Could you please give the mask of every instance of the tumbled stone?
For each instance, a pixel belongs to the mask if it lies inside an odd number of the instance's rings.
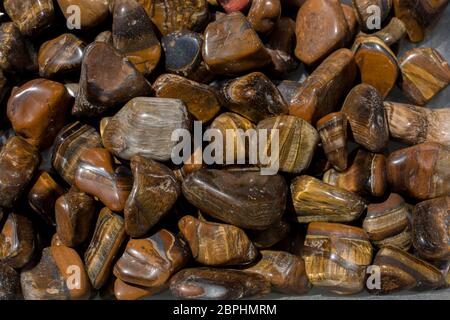
[[[253,0],[247,17],[249,21],[252,25],[255,31],[262,34],[267,34],[271,32],[278,21],[281,15],[281,11],[282,9],[281,5],[280,0]]]
[[[54,18],[54,8],[52,0],[4,0],[3,4],[7,14],[19,29],[22,34],[29,36],[39,33],[43,29],[49,27]]]

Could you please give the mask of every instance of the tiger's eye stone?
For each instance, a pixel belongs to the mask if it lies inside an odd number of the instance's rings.
[[[150,288],[139,286],[129,284],[117,278],[114,283],[114,295],[117,300],[138,300],[146,298],[154,295],[165,289],[165,287],[159,288]]]
[[[295,178],[291,184],[291,191],[293,204],[297,217],[297,221],[301,223],[307,223],[316,221],[339,222],[346,222],[356,220],[366,207],[365,201],[356,194],[341,188],[327,184],[313,177],[303,175]]]
[[[112,35],[114,47],[128,59],[134,65],[137,70],[145,75],[151,74],[158,64],[161,56],[161,46],[155,34],[152,23],[143,6],[134,0],[115,0],[114,9],[112,31]]]
[[[391,137],[398,139],[402,142],[411,145],[427,142],[436,142],[450,147],[450,108],[430,109],[417,106],[392,102],[385,102],[384,105],[386,110],[388,123]]]
[[[127,234],[133,237],[139,237],[143,236],[163,218],[173,206],[181,192],[181,187],[172,170],[164,165],[152,160],[136,155],[131,158],[131,167],[134,178],[134,184],[125,206],[124,214],[125,218],[125,227]]]
[[[54,16],[54,8],[52,0],[4,0],[3,5],[8,15],[18,28],[22,34],[29,36],[36,34],[47,27],[53,22]]]
[[[39,154],[35,148],[20,137],[15,136],[8,139],[6,143],[0,151],[0,207],[7,208],[11,208],[17,201],[23,193],[31,181],[39,165],[40,159]]]
[[[224,9],[226,13],[230,13],[238,11],[245,12],[250,6],[252,1],[250,0],[216,0],[221,6]]]
[[[205,39],[202,53],[205,62],[213,73],[224,75],[241,73],[266,66],[271,60],[269,55],[262,42],[246,17],[239,12],[235,12],[224,16],[213,22],[208,25],[205,31]]]
[[[60,176],[63,177],[66,182],[73,185],[75,181],[75,174],[80,162],[80,157],[83,152],[91,148],[100,148],[102,145],[100,136],[94,128],[86,124],[83,124],[77,121],[64,127],[59,133],[55,140],[52,161],[53,166]]]
[[[184,102],[190,114],[192,114],[198,121],[207,122],[213,118],[219,111],[221,106],[216,93],[210,86],[193,81],[177,75],[168,74],[164,74],[159,76],[153,85],[157,97],[178,99]]]
[[[15,270],[6,264],[0,262],[0,301],[5,300],[17,300],[21,299],[20,274]]]
[[[312,287],[307,277],[306,273],[304,260],[300,257],[286,252],[265,250],[261,252],[262,258],[258,263],[250,268],[246,269],[246,271],[258,273],[266,278],[270,281],[272,288],[276,291],[287,294],[295,294],[297,295],[306,294]]]
[[[369,152],[363,149],[359,149],[357,152],[352,165],[347,170],[340,172],[334,169],[331,169],[324,173],[323,181],[329,184],[363,195],[369,195],[377,197],[384,195],[387,188],[386,167],[386,157],[382,154],[377,154]]]
[[[35,237],[32,223],[26,216],[14,213],[10,213],[5,223],[4,224],[0,234],[0,263],[4,263],[9,266],[16,269],[24,267],[31,259],[35,249]]]
[[[92,225],[93,220],[95,213],[95,203],[93,198],[85,193],[74,190],[70,190],[70,191],[58,198],[55,205],[56,230],[60,241],[63,245],[70,247],[75,247],[85,242],[88,238]]]
[[[402,79],[401,84],[404,94],[414,103],[418,105],[424,105],[430,101],[434,96],[446,87],[450,82],[450,67],[448,63],[437,50],[430,48],[416,48],[408,51],[402,56],[399,62],[402,74]]]
[[[164,161],[171,159],[172,148],[178,143],[171,140],[172,134],[176,129],[184,129],[188,130],[190,127],[190,122],[187,110],[185,105],[181,100],[165,98],[149,98],[139,97],[131,100],[113,117],[108,119],[103,131],[102,137],[103,145],[114,155],[120,158],[128,160],[134,155],[138,154],[155,160]]]
[[[444,278],[440,271],[430,264],[413,256],[405,251],[391,246],[385,246],[379,250],[375,257],[373,265],[379,267],[381,272],[381,289],[369,289],[370,292],[378,294],[388,294],[403,290],[414,290],[419,291],[432,290],[443,286],[445,282]]]
[[[18,28],[11,22],[5,22],[0,24],[0,69],[12,73],[20,73],[28,71],[34,72],[37,68],[37,54],[31,42],[21,34]]]
[[[317,127],[324,151],[328,160],[336,170],[341,171],[346,170],[348,165],[347,148],[347,132],[348,124],[347,119],[342,112],[336,112],[327,115],[319,120],[317,123]]]
[[[376,37],[377,37],[384,42],[387,46],[391,47],[405,37],[406,33],[406,27],[404,23],[399,19],[394,17],[390,20],[389,24],[379,31],[370,35]]]
[[[217,219],[241,228],[256,230],[263,230],[268,228],[280,219],[284,212],[286,204],[287,186],[283,177],[279,175],[271,175],[273,176],[262,175],[258,172],[244,172],[224,171],[212,169],[202,169],[188,175],[183,184],[183,193],[187,200],[202,211]]]
[[[389,131],[382,97],[377,89],[367,84],[360,84],[353,88],[347,96],[341,111],[344,113],[348,120],[354,140],[363,147],[372,152],[380,152],[386,147],[389,141]]]
[[[84,42],[75,36],[69,33],[65,33],[42,44],[38,53],[39,73],[41,77],[50,78],[60,74],[64,74],[69,72],[80,71],[85,47]]]
[[[310,122],[314,125],[319,119],[336,110],[340,106],[340,102],[351,89],[356,78],[357,70],[353,54],[349,49],[340,49],[333,53],[322,62],[319,66],[302,84],[291,99],[289,107],[289,114],[300,117]]]
[[[364,230],[356,227],[339,224],[319,222],[314,222],[309,225],[305,241],[305,251],[303,256],[307,275],[313,286],[323,288],[338,294],[354,294],[363,290],[365,281],[366,271],[366,267],[371,264],[373,250],[368,237]]]
[[[430,142],[395,151],[390,154],[387,160],[387,175],[392,191],[407,195],[415,198],[419,200],[425,200],[450,194],[450,148],[439,144]]]
[[[34,268],[21,272],[21,284],[23,293],[26,300],[85,300],[89,299],[91,291],[91,286],[82,261],[79,255],[74,249],[63,246],[52,246],[44,249],[40,261]]]
[[[448,260],[450,256],[450,196],[441,197],[421,202],[415,206],[413,213],[413,240],[414,248],[418,251],[419,255],[428,260]]]
[[[104,208],[100,213],[97,221],[95,231],[88,248],[84,256],[84,260],[89,278],[92,285],[95,289],[98,289],[105,285],[111,272],[114,260],[120,248],[126,237],[123,218],[109,210],[108,208]]]
[[[193,256],[196,261],[204,265],[213,266],[246,265],[254,261],[258,253],[256,249],[243,230],[231,225],[208,222],[199,220],[189,215],[183,217],[178,223],[179,228],[183,236],[187,241],[190,247]]]
[[[228,109],[245,117],[255,123],[269,117],[288,113],[288,107],[286,103],[275,85],[263,74],[259,72],[255,72],[244,76],[228,81],[223,85],[220,91],[224,106]]]
[[[114,275],[121,280],[131,284],[153,289],[157,289],[167,285],[169,280],[172,275],[183,267],[189,260],[189,252],[185,243],[181,241],[178,237],[166,230],[163,229],[149,237],[144,239],[131,239],[128,243],[124,253],[114,266]]]
[[[45,79],[36,79],[26,83],[21,87],[13,89],[10,99],[8,100],[7,113],[9,119],[16,133],[26,139],[31,145],[45,149],[52,144],[59,131],[64,125],[66,114],[72,100],[63,84]]]
[[[278,20],[280,19],[282,7],[281,6],[280,0],[253,0],[247,17],[249,21],[253,27],[256,32],[263,34],[269,34],[273,29]]]
[[[80,84],[79,92],[72,110],[72,114],[76,116],[97,116],[109,110],[121,107],[131,99],[138,96],[148,96],[151,92],[151,86],[145,78],[143,74],[139,72],[129,60],[123,58],[120,52],[108,44],[101,42],[94,42],[86,48],[81,71]]]
[[[375,12],[374,6],[379,9],[379,15],[378,17],[381,24],[388,17],[392,7],[392,0],[352,0],[353,7],[355,10],[359,24],[362,30],[367,31],[371,31],[374,29],[372,25]]]
[[[96,26],[103,22],[107,18],[109,14],[109,0],[57,0],[59,6],[66,19],[72,22],[74,13],[73,8],[74,5],[79,7],[81,14],[80,19],[80,23],[81,29],[88,29]]]
[[[183,299],[216,300],[233,300],[249,298],[255,298],[262,297],[270,293],[270,283],[264,276],[254,273],[240,270],[204,268],[193,268],[185,269],[177,273],[170,281],[170,288],[171,292],[175,297]]]
[[[307,0],[301,7],[297,15],[296,25],[297,45],[295,52],[296,56],[304,63],[310,65],[314,64],[322,60],[329,54],[337,49],[342,48],[349,37],[350,31],[342,8],[339,0]]]
[[[291,231],[291,226],[289,222],[282,219],[271,226],[267,229],[262,231],[252,230],[247,231],[248,236],[257,249],[266,249],[274,246],[281,241],[287,238]]]
[[[55,203],[60,196],[64,194],[64,190],[53,178],[48,172],[43,171],[40,174],[36,182],[33,186],[28,194],[28,202],[31,208],[41,216],[45,222],[51,225],[55,223],[54,213],[54,209]]]
[[[279,154],[276,159],[279,163],[279,170],[291,173],[300,173],[309,167],[317,145],[320,139],[316,129],[303,119],[293,116],[287,115],[267,118],[257,124],[257,130],[268,130],[272,136],[272,130],[276,130],[279,136]],[[269,144],[273,143],[270,137],[267,144],[263,146],[264,150],[270,148]]]
[[[373,203],[368,205],[367,214],[363,222],[363,227],[373,244],[380,248],[386,245],[396,246],[405,251],[409,250],[412,243],[412,239],[409,224],[409,218],[411,213],[408,206],[400,195],[393,193],[391,193],[386,201],[379,203]]]
[[[369,36],[371,37],[364,37],[356,46],[353,50],[355,51],[355,60],[360,70],[362,82],[371,85],[377,89],[384,99],[394,86],[398,77],[400,72],[396,56],[386,44],[377,37]]]
[[[82,191],[97,197],[111,210],[119,212],[124,210],[125,203],[130,193],[133,184],[131,174],[126,167],[120,167],[115,168],[112,157],[108,150],[100,148],[92,148],[84,151],[79,158],[80,162],[77,170],[75,174],[75,185]]]

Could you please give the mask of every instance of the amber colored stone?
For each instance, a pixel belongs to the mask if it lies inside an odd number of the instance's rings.
[[[0,301],[5,300],[17,300],[21,299],[20,273],[15,270],[6,264],[1,262],[0,263]]]
[[[274,290],[286,294],[295,294],[297,295],[306,294],[312,287],[307,277],[306,273],[304,260],[300,257],[287,252],[265,250],[261,252],[262,258],[258,263],[250,268],[246,269],[246,271],[257,273],[267,278],[270,282]]]
[[[38,53],[39,73],[41,77],[49,78],[57,75],[80,70],[82,62],[85,46],[84,42],[68,32],[57,37],[42,44]]]
[[[296,218],[298,222],[305,223],[317,221],[338,222],[346,222],[356,220],[366,207],[365,201],[356,194],[341,188],[327,184],[313,177],[304,175],[294,178],[291,184],[291,190],[293,205],[297,216]]]
[[[271,60],[269,55],[262,42],[246,17],[239,12],[235,12],[224,16],[213,22],[208,25],[205,31],[205,39],[203,49],[203,56],[204,60],[212,72],[218,74],[236,74],[241,73],[266,66]]]
[[[73,16],[74,12],[71,6],[75,5],[79,7],[81,15],[80,18],[80,23],[81,29],[86,29],[94,27],[98,25],[104,21],[108,17],[109,13],[109,0],[94,0],[96,1],[88,0],[57,0],[59,6],[66,19],[74,25]]]
[[[94,199],[85,193],[74,190],[71,190],[57,199],[55,206],[56,229],[60,242],[64,245],[70,247],[75,247],[83,243],[87,240],[90,233],[95,212],[95,206]]]
[[[8,117],[11,122],[13,127],[17,134],[25,138],[27,142],[36,147],[45,148],[51,145],[59,131],[64,125],[66,113],[70,106],[71,99],[65,87],[60,83],[44,79],[35,79],[18,88],[13,89],[11,96],[8,101],[7,112]]]
[[[139,286],[129,284],[117,278],[114,283],[114,295],[117,300],[138,300],[146,298],[154,295],[160,292],[166,288],[150,288]]]
[[[387,188],[386,167],[386,157],[382,154],[377,154],[369,152],[363,149],[359,149],[357,152],[352,164],[347,170],[340,172],[334,169],[331,169],[324,173],[323,181],[327,183],[362,195],[381,196],[385,193]]]
[[[192,114],[198,121],[207,122],[213,118],[219,111],[221,107],[217,94],[210,86],[196,82],[180,76],[171,74],[163,74],[157,78],[153,85],[153,88],[157,97],[178,99],[184,102],[190,114]]]
[[[114,275],[121,280],[134,285],[143,286],[147,288],[156,289],[166,286],[171,276],[185,265],[188,261],[190,256],[186,244],[169,231],[163,229],[149,237],[144,239],[131,239],[128,243],[124,253],[117,262],[114,267]]]
[[[26,300],[85,300],[90,298],[91,286],[82,261],[77,252],[73,249],[63,246],[52,246],[44,249],[40,261],[34,268],[25,271],[21,273],[21,284],[23,293]],[[73,277],[75,273],[77,278]]]
[[[387,146],[389,139],[389,130],[382,97],[377,89],[367,84],[360,84],[352,89],[345,100],[344,104],[341,111],[344,113],[348,120],[354,140],[363,147],[372,152],[380,152]]]
[[[94,128],[86,124],[83,124],[77,121],[64,127],[59,133],[55,140],[52,161],[53,167],[66,182],[73,185],[75,181],[75,174],[80,162],[80,155],[86,150],[92,148],[98,148],[102,146],[101,140],[100,136]]]
[[[383,41],[376,37],[364,37],[353,50],[355,51],[355,60],[360,70],[362,82],[371,85],[377,89],[384,99],[386,97],[394,86],[399,75],[399,68],[396,56]]]
[[[309,65],[314,64],[322,60],[328,55],[335,50],[343,47],[349,37],[350,31],[342,8],[339,0],[307,0],[298,11],[296,24],[297,46],[295,52],[296,56],[303,62]]]
[[[281,171],[292,173],[298,173],[302,172],[309,167],[317,145],[320,139],[316,129],[303,119],[294,116],[284,115],[266,119],[258,123],[257,130],[269,130],[270,136],[267,140],[267,145],[262,144],[264,150],[269,149],[272,142],[272,129],[277,131],[279,139],[279,144],[278,157],[275,157]],[[273,163],[268,164],[273,166]]]
[[[365,283],[366,271],[366,267],[371,264],[373,250],[368,237],[363,229],[347,225],[321,222],[314,222],[309,225],[305,241],[305,252],[303,256],[305,262],[306,272],[309,279],[313,286],[322,288],[338,294],[354,294],[363,290]]]
[[[15,136],[8,139],[0,152],[0,207],[7,208],[11,208],[21,196],[31,181],[39,165],[40,159],[38,152],[35,148],[20,137]]]
[[[220,91],[224,106],[228,109],[245,117],[255,123],[269,117],[288,113],[288,107],[286,103],[275,85],[263,74],[259,72],[255,72],[226,82],[222,87]]]
[[[391,153],[387,160],[387,175],[392,191],[413,197],[419,200],[425,200],[450,194],[450,148],[439,144],[430,142],[419,144],[415,146],[398,150]]]
[[[92,285],[95,289],[98,289],[105,285],[111,273],[114,260],[119,251],[120,248],[126,237],[123,218],[120,216],[111,212],[108,208],[104,208],[100,213],[97,221],[95,231],[88,248],[85,253],[84,260],[89,278]]]
[[[31,208],[41,216],[46,223],[51,224],[55,224],[54,212],[54,208],[56,200],[64,193],[64,189],[58,184],[48,172],[42,171],[37,180],[31,189],[28,194],[28,202]]]
[[[450,257],[450,196],[445,196],[421,202],[415,206],[413,213],[413,224],[412,228],[413,232],[413,242],[414,248],[418,251],[419,255],[428,260],[448,260]]]
[[[139,72],[129,60],[123,58],[119,51],[107,44],[102,42],[94,42],[86,48],[83,60],[80,79],[80,89],[71,113],[77,116],[97,116],[109,110],[120,107],[131,99],[138,96],[148,96],[151,92],[151,86],[145,78],[143,74]]]
[[[286,203],[287,187],[286,183],[283,177],[279,175],[261,175],[260,172],[242,172],[224,171],[212,169],[202,169],[187,176],[183,183],[183,193],[187,200],[204,212],[220,220],[238,227],[255,230],[263,230],[268,228],[280,219],[284,212]]]
[[[280,19],[282,7],[281,6],[280,0],[253,0],[248,14],[247,16],[248,20],[252,25],[255,31],[262,34],[266,34],[270,33],[273,29],[278,20]]]
[[[53,21],[54,17],[54,8],[52,0],[4,0],[3,4],[7,14],[19,29],[22,34],[30,36],[39,32],[50,25]]]
[[[336,111],[342,100],[352,87],[356,77],[357,69],[353,54],[349,49],[339,49],[322,62],[319,66],[302,84],[290,101],[289,114],[300,117],[310,122],[314,125],[319,119],[332,112]]]
[[[204,268],[195,268],[185,269],[177,273],[170,281],[170,288],[171,292],[175,297],[183,299],[220,300],[231,300],[262,297],[270,293],[270,283],[264,276],[254,273],[240,270]]]
[[[399,18],[394,17],[390,20],[389,24],[382,29],[370,35],[376,37],[377,37],[383,41],[386,45],[390,47],[397,43],[406,36],[406,28],[404,23]]]
[[[155,69],[159,62],[161,55],[161,46],[155,34],[152,23],[143,6],[134,0],[115,0],[113,17],[112,34],[114,47],[120,52],[134,65],[137,70],[145,75],[149,75]]]
[[[131,191],[132,185],[132,179],[131,174],[127,168],[119,166],[115,168],[112,157],[108,150],[100,148],[94,148],[85,150],[80,156],[80,162],[77,170],[75,174],[75,185],[82,191],[97,197],[111,210],[119,212],[124,210],[125,203]]]
[[[437,50],[430,48],[416,48],[408,51],[401,57],[399,62],[402,74],[402,79],[401,84],[404,94],[414,103],[420,105],[424,105],[430,101],[433,97],[450,84],[450,67],[448,63]]]
[[[375,17],[378,17],[380,23],[383,23],[387,17],[388,17],[392,7],[392,0],[352,0],[353,7],[357,15],[358,21],[360,26],[362,30],[367,31],[373,31],[374,15],[379,14]],[[378,8],[379,11],[375,11],[373,6],[377,6],[375,8]]]
[[[4,224],[0,234],[0,263],[4,263],[9,266],[16,269],[24,267],[31,259],[35,249],[35,237],[32,223],[26,216],[14,213],[10,213],[5,223]]]
[[[133,237],[142,237],[163,218],[170,210],[181,193],[181,187],[172,170],[164,165],[152,160],[137,155],[131,158],[131,167],[134,178],[134,182],[133,187],[125,205],[124,215],[125,217],[125,229],[127,234]]]
[[[254,230],[249,230],[246,232],[249,238],[255,246],[256,248],[261,249],[265,249],[270,248],[274,246],[282,241],[290,235],[291,229],[291,225],[287,220],[282,219],[271,226],[268,229],[260,231]]]
[[[250,0],[216,0],[221,6],[225,11],[226,13],[230,13],[238,11],[244,12],[249,8],[252,1]]]

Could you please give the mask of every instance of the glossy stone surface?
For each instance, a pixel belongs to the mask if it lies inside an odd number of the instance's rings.
[[[21,299],[20,274],[12,268],[5,264],[0,261],[0,301],[5,300],[17,300]]]
[[[264,230],[280,219],[284,212],[286,203],[287,186],[284,178],[278,175],[268,176],[260,175],[260,172],[241,172],[223,171],[211,169],[203,169],[192,173],[183,181],[183,193],[187,200],[204,212],[220,220],[238,227],[255,230]]]
[[[301,223],[307,223],[316,221],[339,222],[345,222],[352,221],[358,218],[366,206],[365,201],[356,194],[341,188],[336,187],[325,183],[313,177],[303,175],[298,177],[294,178],[291,184],[291,191],[294,209],[297,215],[296,220]]]
[[[220,91],[224,106],[228,109],[245,117],[251,121],[256,123],[269,117],[288,113],[288,107],[286,103],[275,85],[263,74],[259,72],[255,72],[226,82],[223,86]]]
[[[231,225],[208,222],[199,220],[192,216],[188,215],[179,220],[178,225],[182,235],[189,245],[194,259],[203,265],[214,266],[245,265],[251,263],[256,257],[258,253],[256,249],[243,230]]]
[[[245,12],[249,7],[251,3],[251,0],[216,0],[222,7],[225,11],[227,13],[229,13],[239,11]]]
[[[305,251],[304,255],[306,272],[313,286],[323,288],[337,294],[353,294],[362,291],[365,283],[366,267],[371,264],[373,250],[368,238],[363,229],[347,225],[328,223],[317,222],[309,224],[305,242]]]
[[[125,205],[124,215],[125,217],[125,225],[126,233],[133,237],[139,237],[143,236],[163,218],[170,210],[181,193],[181,187],[172,170],[164,165],[152,160],[137,155],[131,158],[131,167],[134,179],[133,187]]]
[[[161,56],[161,46],[158,39],[155,34],[152,23],[143,6],[134,0],[115,0],[114,5],[112,32],[112,38],[114,47],[126,57],[134,65],[137,70],[145,75],[151,74],[158,64]]]
[[[333,53],[323,61],[320,65],[302,84],[290,101],[289,112],[290,114],[304,119],[310,122],[314,125],[320,118],[336,110],[340,106],[340,102],[352,87],[356,77],[357,68],[355,62],[353,54],[349,49],[340,49]]]
[[[258,123],[257,130],[267,130],[270,132],[273,130],[278,130],[279,140],[279,155],[277,159],[281,171],[292,173],[300,173],[309,167],[317,145],[320,139],[316,129],[303,119],[294,116],[286,115],[284,116],[280,116],[268,118]],[[268,145],[264,145],[264,150],[270,148]],[[272,141],[271,139],[268,139],[268,144]]]
[[[189,252],[185,243],[181,241],[178,237],[166,230],[164,229],[145,239],[131,239],[128,243],[124,253],[117,262],[114,267],[114,275],[123,281],[135,285],[143,286],[147,288],[156,289],[166,286],[171,276],[185,265],[189,259]]]
[[[391,137],[409,145],[413,145],[428,142],[436,142],[450,147],[450,108],[430,109],[412,105],[393,102],[384,102]]]
[[[424,200],[446,195],[450,193],[450,164],[450,148],[436,143],[423,143],[415,146],[398,150],[391,153],[387,160],[387,176],[392,191],[407,195],[420,200]]]
[[[207,85],[199,83],[177,75],[167,74],[163,74],[157,78],[153,85],[153,88],[157,97],[166,98],[178,99],[184,102],[190,114],[192,114],[198,121],[207,122],[213,118],[219,111],[221,107],[217,94],[212,88]]]
[[[84,42],[71,33],[65,33],[42,44],[39,50],[38,55],[39,73],[41,77],[50,78],[60,74],[79,71],[81,67],[85,46]]]
[[[450,82],[450,67],[448,63],[437,50],[430,48],[416,48],[408,51],[402,56],[399,62],[402,74],[402,84],[403,93],[414,103],[418,105],[424,105],[428,102],[438,93],[446,87]]]
[[[114,165],[113,159],[108,150],[101,148],[92,148],[85,151],[80,155],[78,168],[75,174],[75,184],[80,190],[96,197],[106,206],[113,211],[119,212],[124,210],[125,203],[131,191],[133,181],[128,168]]]
[[[387,146],[389,139],[389,130],[382,98],[377,89],[367,84],[360,84],[353,88],[348,95],[341,110],[346,116],[348,120],[354,140],[363,147],[372,152],[377,152],[381,151]]]
[[[392,0],[352,0],[353,7],[357,15],[358,20],[359,24],[364,31],[373,31],[372,25],[374,21],[373,17],[375,11],[372,6],[377,6],[379,10],[379,20],[381,24],[389,15],[390,11],[392,7]]]
[[[114,283],[114,295],[117,300],[138,300],[146,298],[154,295],[160,292],[163,288],[150,288],[139,286],[129,284],[117,278]]]
[[[317,127],[324,151],[328,160],[336,170],[341,171],[345,170],[348,164],[347,149],[347,134],[348,124],[347,119],[342,112],[336,112],[329,114],[322,118],[317,123]]]
[[[38,152],[35,148],[20,137],[15,136],[8,139],[6,143],[0,151],[0,206],[4,208],[11,208],[21,196],[31,181],[39,165],[40,159]]]
[[[148,96],[151,92],[151,88],[143,74],[139,72],[129,60],[123,58],[120,52],[108,44],[101,42],[94,42],[86,48],[82,66],[80,81],[80,89],[71,113],[77,116],[97,116],[107,111],[116,109],[126,103],[131,99],[138,96]]]
[[[301,7],[297,15],[296,25],[297,45],[295,52],[296,56],[303,62],[309,65],[314,64],[322,60],[328,55],[335,50],[343,47],[349,36],[350,32],[340,1],[336,0],[307,0]]]
[[[208,25],[205,31],[205,40],[203,48],[203,56],[204,60],[212,72],[218,74],[236,74],[241,73],[266,66],[270,61],[270,57],[260,39],[248,20],[239,12],[235,12],[224,16],[213,22]]]
[[[370,35],[377,37],[385,43],[386,45],[390,47],[396,44],[405,37],[406,33],[406,27],[404,23],[399,18],[393,17],[390,21],[388,25],[387,25],[382,29]]]
[[[253,0],[247,17],[249,21],[252,25],[255,31],[262,34],[267,34],[271,32],[279,19],[281,15],[281,11],[282,9],[280,0]]]
[[[258,274],[239,270],[205,268],[192,268],[185,269],[177,273],[170,281],[170,288],[171,292],[175,297],[183,299],[214,300],[233,300],[249,298],[256,298],[266,296],[270,291],[270,283],[262,276]]]
[[[22,34],[29,36],[36,34],[51,24],[54,18],[54,8],[52,0],[4,0],[3,5],[8,15],[18,28]]]
[[[26,83],[20,87],[13,89],[11,96],[8,101],[7,112],[8,117],[16,133],[26,139],[31,145],[42,148],[47,148],[52,144],[58,132],[64,125],[67,111],[70,107],[71,99],[65,87],[60,83],[44,79],[36,79]]]
[[[185,105],[181,100],[164,98],[140,98],[131,99],[114,117],[109,118],[102,134],[102,138],[103,144],[111,153],[120,158],[128,160],[134,155],[138,154],[155,160],[166,161],[171,158],[172,148],[178,143],[175,141],[171,141],[172,132],[177,129],[190,129],[190,123]]]
[[[84,261],[89,278],[92,285],[95,289],[101,288],[106,282],[111,273],[114,260],[125,238],[125,233],[124,222],[122,217],[112,212],[105,207],[100,213],[97,221],[95,231],[88,248],[84,255]]]
[[[34,268],[25,271],[21,273],[21,284],[23,293],[26,300],[87,300],[90,296],[91,288],[88,277],[85,270],[83,262],[77,252],[69,247],[61,246],[52,246],[44,249],[40,261]],[[75,271],[79,278],[75,280],[73,276]]]
[[[81,12],[80,23],[81,29],[88,29],[96,26],[103,22],[107,18],[109,14],[109,0],[57,0],[59,6],[66,19],[69,19],[69,21],[73,22],[73,6],[71,11],[71,6],[75,5],[79,7]]]

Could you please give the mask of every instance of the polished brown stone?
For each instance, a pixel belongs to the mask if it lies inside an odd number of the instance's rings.
[[[352,6],[344,4],[341,4],[344,14],[349,30],[350,31],[348,41],[350,42],[355,35],[358,27],[359,26],[356,14]]]
[[[255,31],[262,34],[269,34],[273,30],[275,25],[280,18],[282,9],[280,0],[253,0],[248,14],[247,16],[248,20],[252,25]]]
[[[114,283],[114,295],[117,300],[138,300],[146,298],[154,295],[160,292],[165,289],[165,287],[161,288],[150,288],[139,286],[129,284],[117,278]]]
[[[367,31],[373,31],[374,27],[371,25],[375,22],[374,19],[374,15],[378,12],[373,9],[374,5],[379,11],[378,22],[383,23],[389,15],[392,7],[392,0],[352,0],[353,7],[357,15],[358,21],[360,25],[362,30]]]
[[[405,37],[406,33],[406,27],[404,23],[399,18],[393,17],[390,21],[388,25],[387,25],[382,29],[370,35],[376,37],[377,37],[381,40],[388,46],[390,47],[396,44]]]
[[[50,26],[54,18],[54,8],[52,0],[4,0],[3,5],[8,15],[18,28],[22,34],[29,36],[34,35],[46,28]]]
[[[348,124],[347,119],[342,112],[335,112],[327,115],[318,121],[316,126],[320,136],[323,148],[328,160],[336,170],[341,171],[347,169],[348,161],[347,152],[347,134]]]
[[[1,262],[0,263],[0,301],[5,300],[17,300],[21,299],[20,273],[15,270],[6,264]]]
[[[66,19],[73,23],[73,17],[74,11],[69,9],[74,5],[79,6],[81,14],[80,19],[80,25],[81,29],[88,29],[96,26],[103,22],[107,18],[109,14],[109,0],[57,0],[59,6]]]

